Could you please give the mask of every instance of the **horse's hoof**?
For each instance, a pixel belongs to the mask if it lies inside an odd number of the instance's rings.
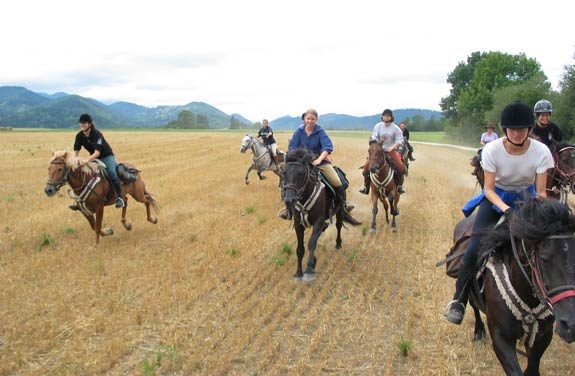
[[[370,228],[369,231],[369,233],[376,233],[376,228]]]
[[[130,231],[131,229],[132,231],[132,227],[131,223],[123,223],[124,226],[126,230]]]
[[[260,176],[259,178],[260,180],[264,180],[267,178],[264,176]]]
[[[149,221],[149,222],[153,224],[157,224],[158,220],[157,222],[157,218],[152,218],[147,220]]]
[[[245,181],[245,184],[248,185],[249,185],[249,181]]]
[[[302,281],[301,280],[303,276],[303,273],[296,272],[294,275],[294,279]]]
[[[105,228],[107,229],[102,229],[101,231],[101,235],[104,236],[109,236],[114,234],[113,229],[111,228]]]
[[[316,278],[316,277],[315,273],[305,273],[303,276],[303,281],[306,282],[311,282],[315,280]]]
[[[342,248],[341,244],[336,244],[335,248],[337,249],[341,249]]]
[[[393,233],[397,232],[397,227],[393,227],[391,228],[392,232],[395,232]]]

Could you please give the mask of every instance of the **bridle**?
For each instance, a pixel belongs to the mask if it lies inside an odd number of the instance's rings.
[[[575,297],[575,284],[559,286],[554,287],[550,289],[546,288],[541,274],[541,270],[539,256],[535,246],[544,239],[575,239],[575,234],[568,234],[550,235],[541,240],[534,242],[532,246],[528,250],[525,245],[524,239],[521,239],[521,247],[522,255],[519,254],[514,236],[510,233],[512,248],[514,257],[523,275],[529,284],[532,290],[541,303],[545,305],[552,311],[553,305],[566,298],[571,297]],[[527,260],[526,264],[522,264],[520,256]],[[529,274],[527,269],[529,269]]]
[[[557,157],[555,159],[555,169],[559,174],[559,178],[553,177],[553,179],[557,181],[562,186],[570,186],[573,190],[575,175],[575,168],[571,171],[567,172],[561,167],[561,161],[560,154],[565,151],[571,150],[575,150],[575,147],[571,146],[567,146],[562,148],[555,153]]]
[[[63,166],[63,172],[58,180],[53,180],[49,178],[46,184],[46,185],[54,187],[57,192],[61,187],[67,183],[69,170],[66,164],[66,161],[62,160],[53,160],[49,162],[52,166],[52,164],[57,165],[62,164]]]
[[[293,184],[285,184],[285,181],[283,186],[284,190],[292,190],[296,192],[296,197],[298,201],[301,199],[309,182],[314,182],[313,181],[317,180],[317,171],[314,177],[313,173],[310,169],[309,165],[301,162],[287,162],[284,166],[284,170],[290,166],[294,166],[303,167],[305,172],[305,178],[302,184],[298,186],[299,185]],[[315,167],[313,170],[316,171]],[[285,171],[284,176],[285,178]]]

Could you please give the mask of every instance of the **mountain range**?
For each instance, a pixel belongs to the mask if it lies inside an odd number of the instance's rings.
[[[119,101],[108,105],[91,98],[86,98],[78,95],[59,92],[53,94],[39,93],[17,86],[0,86],[0,125],[13,127],[44,128],[76,128],[79,114],[84,113],[90,113],[99,127],[106,128],[148,128],[161,127],[178,118],[178,114],[184,110],[188,110],[197,115],[207,116],[209,128],[216,129],[229,128],[232,116],[241,123],[243,127],[253,126],[253,122],[238,114],[229,115],[218,109],[204,102],[191,102],[187,104],[178,106],[159,106],[151,108],[128,102]],[[331,113],[321,115],[319,124],[328,129],[371,129],[379,120],[380,115],[357,117],[348,115]],[[418,109],[400,109],[394,111],[395,119],[399,121],[408,117],[419,115],[426,119],[434,116],[439,120],[441,113],[437,111]],[[283,116],[270,122],[270,126],[275,129],[293,129],[302,123],[300,117]]]

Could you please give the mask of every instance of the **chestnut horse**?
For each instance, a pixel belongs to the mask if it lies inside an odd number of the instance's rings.
[[[575,219],[567,207],[555,199],[528,199],[508,221],[485,234],[480,247],[479,263],[485,266],[482,273],[483,281],[483,291],[475,279],[470,292],[470,303],[476,312],[475,340],[485,336],[484,326],[477,308],[485,313],[493,347],[499,361],[506,375],[539,375],[540,360],[552,339],[554,322],[557,334],[568,343],[575,342],[575,235]],[[522,372],[517,356],[516,344],[523,337],[525,354],[528,360],[527,368]]]
[[[51,197],[55,195],[61,187],[67,183],[71,188],[77,204],[96,234],[96,245],[99,241],[99,237],[114,234],[112,229],[102,229],[104,207],[114,204],[116,195],[110,183],[103,173],[104,167],[95,162],[85,164],[84,160],[75,156],[74,152],[62,151],[52,152],[52,157],[49,167],[48,180],[44,190],[47,196]],[[145,183],[138,172],[136,181],[127,184],[123,183],[121,187],[124,194],[129,194],[137,201],[145,204],[148,222],[157,224],[157,219],[151,215],[150,206],[157,212],[157,202],[145,188]],[[121,221],[126,230],[132,230],[132,225],[126,219],[128,201],[126,196],[126,204],[122,209]]]
[[[378,212],[378,200],[382,202],[385,210],[385,215],[386,221],[389,225],[388,209],[390,208],[392,217],[391,228],[394,233],[397,229],[395,217],[399,214],[398,207],[399,195],[394,177],[395,172],[390,163],[389,158],[383,150],[381,144],[374,140],[370,140],[368,152],[369,156],[368,159],[371,183],[370,192],[370,196],[372,207],[372,219],[369,232],[374,233],[376,230],[376,216]]]

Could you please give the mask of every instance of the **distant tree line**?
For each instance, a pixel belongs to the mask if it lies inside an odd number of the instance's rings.
[[[554,109],[552,120],[558,123],[568,139],[574,139],[575,133],[575,65],[566,66],[559,86],[559,91],[554,91],[536,59],[529,58],[524,54],[513,55],[500,52],[473,52],[465,62],[460,62],[448,76],[447,82],[451,85],[450,94],[442,99],[440,104],[448,135],[454,139],[468,142],[478,139],[488,121],[498,125],[501,111],[509,103],[515,100],[520,100],[532,107],[539,99],[546,99],[552,102]]]
[[[195,114],[188,110],[182,110],[178,115],[178,119],[170,122],[164,128],[189,129],[209,129],[209,121],[207,116],[199,114]]]
[[[444,125],[441,120],[437,119],[433,116],[426,120],[423,116],[419,115],[415,115],[412,117],[407,117],[395,123],[399,125],[401,121],[405,122],[410,132],[435,132],[444,130]]]
[[[232,115],[230,119],[230,129],[260,129],[262,126],[261,122],[257,122],[252,124],[247,124],[239,120],[236,116]]]

